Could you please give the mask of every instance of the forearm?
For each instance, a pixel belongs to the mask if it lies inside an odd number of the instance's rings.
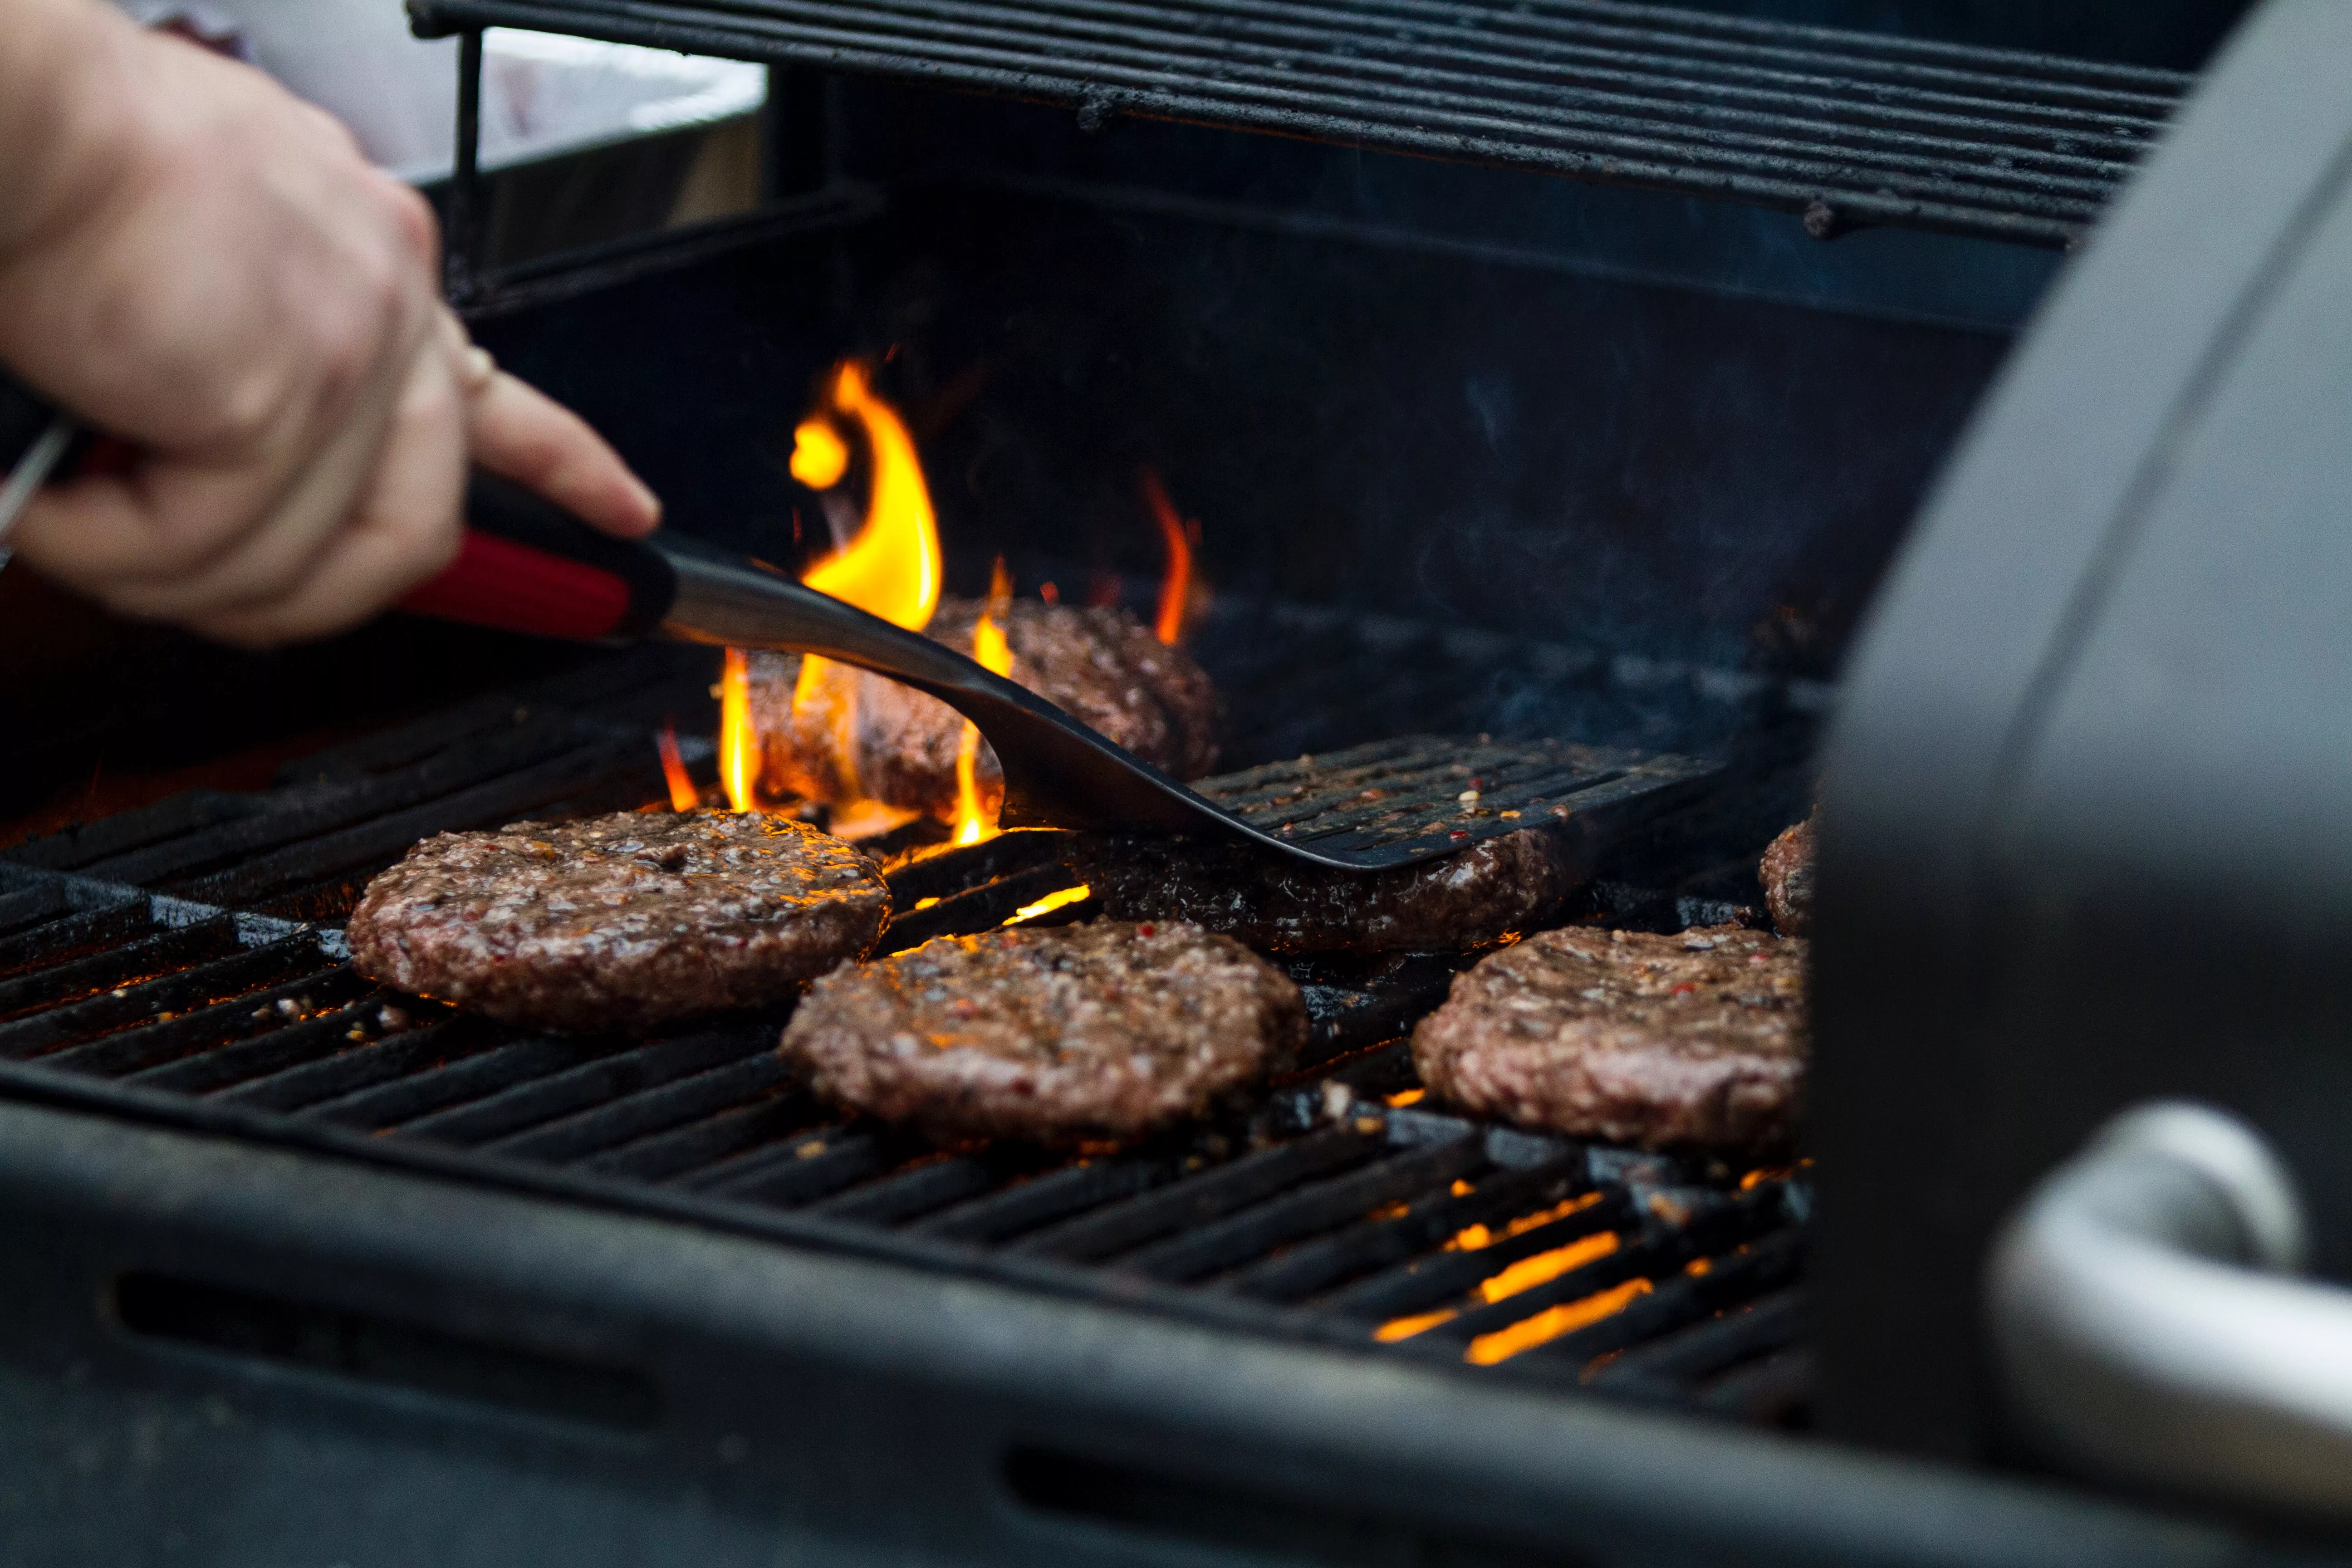
[[[5,289],[10,264],[72,221],[75,213],[129,176],[142,110],[138,31],[105,0],[0,0],[0,290]]]

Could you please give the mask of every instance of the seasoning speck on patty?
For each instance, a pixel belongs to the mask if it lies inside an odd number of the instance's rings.
[[[630,812],[561,825],[520,822],[493,832],[447,833],[425,841],[372,881],[347,930],[356,968],[366,976],[526,1025],[579,1031],[641,1032],[695,1015],[775,1001],[838,963],[870,951],[890,910],[887,889],[874,865],[849,845],[787,817],[699,810],[692,813]]]
[[[813,987],[784,1031],[781,1049],[807,1068],[816,1090],[839,1103],[886,1120],[910,1122],[943,1138],[1003,1136],[1059,1144],[1096,1136],[1128,1138],[1207,1110],[1216,1098],[1285,1062],[1306,1039],[1305,1003],[1296,984],[1236,942],[1180,922],[1104,922],[936,939],[907,952],[832,973]]]
[[[1417,1026],[1412,1047],[1416,1066],[1430,1089],[1465,1110],[1580,1136],[1646,1147],[1762,1156],[1786,1152],[1796,1135],[1807,1051],[1804,942],[1719,925],[1667,935],[1572,927],[1539,933],[1488,957],[1455,979],[1447,1001]]]

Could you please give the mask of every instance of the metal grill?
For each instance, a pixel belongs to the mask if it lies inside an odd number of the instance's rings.
[[[493,1183],[937,1268],[963,1270],[1242,1329],[1554,1383],[1588,1384],[1767,1420],[1788,1419],[1802,1404],[1806,1367],[1795,1295],[1804,1193],[1780,1173],[1729,1173],[1424,1111],[1400,1031],[1440,996],[1459,959],[1419,955],[1306,970],[1313,1064],[1243,1112],[1148,1143],[1072,1159],[1022,1146],[932,1148],[891,1129],[841,1123],[804,1093],[773,1049],[782,1015],[745,1017],[653,1042],[530,1035],[373,986],[349,970],[339,933],[70,877],[0,867],[0,1081],[10,1092]]]
[[[942,1269],[975,1271],[1037,1289],[1517,1379],[1599,1386],[1774,1421],[1801,1410],[1807,1379],[1798,1301],[1803,1184],[1481,1124],[1424,1107],[1403,1038],[1467,959],[1436,954],[1328,957],[1294,963],[1313,1018],[1306,1065],[1241,1110],[1145,1144],[1070,1157],[1011,1144],[939,1149],[890,1128],[840,1121],[808,1096],[773,1049],[784,1012],[734,1017],[652,1042],[530,1034],[381,989],[352,973],[333,929],[372,872],[429,831],[641,804],[661,793],[650,733],[667,717],[707,734],[710,656],[656,649],[510,697],[481,700],[290,765],[277,792],[184,796],[21,847],[0,868],[0,1089]],[[896,869],[890,947],[997,925],[1065,883],[1056,833],[1020,833]],[[1667,903],[1666,914],[1719,920],[1728,911]],[[688,750],[704,776],[714,760],[706,741]]]
[[[1341,5],[1244,0],[882,0],[853,6],[812,0],[722,0],[654,5],[634,0],[409,0],[420,33],[507,25],[979,89],[1074,106],[1088,130],[1117,113],[1234,127],[1735,201],[1805,214],[1809,229],[1824,237],[1852,225],[1895,225],[2045,245],[2070,245],[2095,217],[2156,135],[2192,79],[2173,72],[1599,0],[1485,5],[1373,0]]]

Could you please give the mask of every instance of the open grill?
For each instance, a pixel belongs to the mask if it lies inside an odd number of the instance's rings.
[[[2048,245],[2071,244],[2095,218],[2162,126],[2190,79],[2178,73],[1601,0],[1549,0],[1545,5],[1205,3],[1108,4],[1097,0],[889,0],[850,7],[808,0],[718,0],[655,5],[614,0],[410,0],[419,27],[446,31],[492,25],[549,28],[644,44],[962,87],[1074,105],[1089,129],[1119,113],[1177,120],[1535,170],[1601,183],[1723,197],[1799,213],[1823,238],[1848,225],[1895,225]]]
[[[1280,1336],[1530,1380],[1601,1386],[1772,1422],[1800,1418],[1808,1379],[1800,1334],[1802,1183],[1492,1127],[1423,1108],[1403,1037],[1469,959],[1454,955],[1342,955],[1294,962],[1313,1019],[1301,1068],[1231,1115],[1139,1145],[1070,1156],[1007,1144],[940,1150],[891,1129],[841,1122],[805,1093],[773,1050],[784,1011],[728,1019],[650,1042],[535,1035],[377,988],[349,970],[339,931],[318,924],[346,913],[367,877],[425,833],[641,803],[660,793],[650,732],[669,716],[701,724],[709,657],[663,653],[601,665],[520,696],[486,700],[288,765],[286,786],[264,795],[193,795],[20,847],[0,870],[0,1079],[16,1093],[946,1269]],[[1053,834],[1020,834],[908,863],[895,874],[891,947],[997,925],[1066,882]],[[1362,747],[1358,768],[1430,763],[1442,785],[1456,782],[1423,743]],[[1617,754],[1580,753],[1572,775],[1602,791],[1633,776]],[[1297,763],[1235,776],[1264,795]]]

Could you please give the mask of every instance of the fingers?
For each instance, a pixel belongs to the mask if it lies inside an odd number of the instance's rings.
[[[446,564],[457,550],[467,402],[442,342],[431,334],[414,348],[383,413],[365,405],[292,486],[262,525],[247,528],[212,558],[180,575],[141,570],[97,574],[91,589],[109,606],[132,616],[175,621],[225,640],[253,646],[320,636],[355,624]],[[142,472],[122,479],[83,479],[40,497],[26,514],[21,542],[35,563],[71,578],[75,543],[89,533],[163,537],[200,508],[234,503],[216,475],[151,460]]]
[[[604,532],[625,538],[640,537],[655,530],[660,520],[660,502],[604,440],[575,414],[515,377],[495,370],[484,351],[468,347],[467,373],[476,380],[469,410],[474,458],[483,468],[529,487]]]
[[[466,470],[464,430],[466,397],[441,346],[428,342],[417,353],[395,417],[359,502],[295,581],[275,595],[228,604],[187,618],[193,628],[224,640],[249,646],[264,646],[325,636],[362,622],[455,559],[460,538],[458,513]]]

